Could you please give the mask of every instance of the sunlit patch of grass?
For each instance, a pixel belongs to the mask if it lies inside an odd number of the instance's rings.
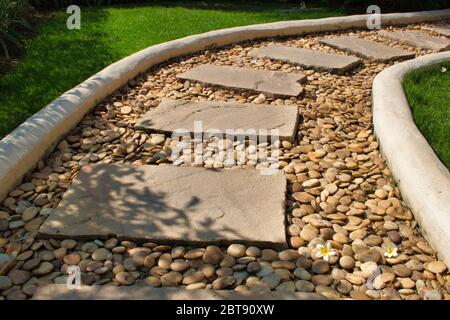
[[[404,82],[404,87],[413,115],[415,123],[432,147],[437,155],[446,167],[450,169],[450,61],[427,70],[417,70],[407,75]]]

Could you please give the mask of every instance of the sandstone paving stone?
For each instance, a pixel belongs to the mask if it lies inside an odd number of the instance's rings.
[[[363,58],[374,60],[374,61],[385,62],[393,60],[409,59],[414,57],[414,54],[403,50],[387,46],[383,44],[353,36],[337,36],[339,37],[326,38],[321,40],[321,43],[337,49],[349,52]]]
[[[171,241],[193,243],[222,243],[241,242],[256,243],[283,248],[287,247],[284,226],[284,206],[286,187],[286,179],[282,172],[278,172],[273,175],[262,175],[256,170],[237,169],[233,170],[218,170],[199,168],[164,166],[131,166],[98,164],[83,167],[75,179],[58,207],[49,217],[40,230],[40,235],[49,237],[86,238],[96,239],[114,235],[119,238],[158,241]]]
[[[389,32],[385,31],[380,31],[379,35],[398,41],[402,42],[409,45],[421,48],[430,49],[440,51],[445,51],[450,49],[450,40],[443,37],[439,37],[431,36],[419,31],[415,30],[404,30],[402,31]]]
[[[450,37],[450,25],[442,25],[440,26],[435,26],[427,27],[426,29],[448,37]]]
[[[279,97],[299,96],[303,92],[303,88],[300,83],[304,82],[306,79],[305,75],[296,73],[289,73],[278,71],[270,71],[248,68],[229,66],[222,66],[209,64],[205,64],[193,68],[181,74],[177,75],[177,79],[199,82],[208,85],[216,86],[243,91],[247,90],[266,94]]]
[[[355,57],[329,53],[319,51],[310,49],[290,47],[283,45],[270,45],[268,46],[255,49],[249,52],[250,56],[258,58],[266,58],[283,61],[289,63],[300,66],[305,69],[313,69],[319,71],[326,71],[341,74],[351,70],[361,63],[361,59]]]
[[[172,100],[164,99],[157,108],[152,109],[141,118],[136,124],[136,128],[157,132],[169,133],[176,132],[189,132],[191,135],[201,133],[205,136],[208,132],[212,133],[218,130],[224,135],[227,134],[227,130],[232,130],[237,137],[242,136],[242,137],[251,135],[255,138],[261,136],[268,137],[276,132],[272,129],[277,129],[279,137],[281,140],[287,139],[291,140],[295,138],[297,126],[298,110],[295,106],[277,106],[233,103],[225,102],[215,102],[211,101],[203,102],[196,102],[184,100]],[[198,124],[197,128],[194,126]]]
[[[48,285],[39,287],[35,292],[32,299],[37,300],[51,300],[55,299],[62,300],[108,300],[112,299],[117,300],[275,300],[323,300],[327,299],[323,295],[316,293],[280,291],[263,292],[249,291],[239,292],[232,290],[193,290],[178,288],[160,288],[129,286],[125,287],[107,286],[82,286],[77,290],[68,289],[66,285]]]

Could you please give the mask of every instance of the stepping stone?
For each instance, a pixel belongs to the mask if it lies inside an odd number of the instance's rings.
[[[281,71],[270,71],[248,68],[204,64],[189,70],[177,76],[178,79],[200,82],[206,85],[218,86],[239,91],[250,91],[259,93],[263,93],[270,96],[285,97],[295,97],[299,95],[303,92],[303,87],[299,84],[306,81],[306,76],[303,74],[280,72]]]
[[[450,37],[450,25],[441,25],[443,26],[439,26],[427,27],[426,29],[448,37]]]
[[[326,300],[326,297],[317,293],[278,291],[260,292],[254,291],[240,292],[232,290],[204,290],[202,289],[192,290],[181,288],[154,288],[146,286],[111,286],[105,285],[83,286],[76,290],[67,288],[66,284],[51,284],[38,287],[32,298],[34,300]]]
[[[184,100],[170,100],[164,99],[159,106],[146,113],[137,123],[135,127],[155,132],[170,133],[176,130],[184,129],[193,134],[195,121],[201,121],[201,129],[195,130],[204,133],[209,131],[207,130],[217,129],[225,135],[228,129],[238,133],[239,128],[243,134],[254,132],[255,138],[261,131],[261,135],[270,136],[273,128],[279,130],[279,137],[283,140],[293,140],[297,131],[298,108],[295,106],[279,106],[248,104],[206,101],[207,102],[196,102]]]
[[[398,31],[392,32],[380,31],[378,35],[388,38],[401,42],[405,44],[417,47],[426,49],[430,49],[440,51],[445,51],[450,49],[450,40],[442,37],[438,37],[430,36],[426,34],[416,30],[407,30],[403,31]]]
[[[265,47],[254,49],[249,53],[251,57],[262,58],[267,58],[282,61],[300,66],[305,69],[311,69],[341,74],[353,69],[361,63],[361,59],[355,57],[342,55],[334,54],[303,48],[297,48],[281,45],[270,45]]]
[[[392,60],[396,60],[413,58],[416,55],[400,49],[390,47],[376,42],[363,39],[353,36],[339,36],[337,37],[322,39],[320,42],[334,48],[352,53],[360,57],[381,62],[387,62]]]
[[[272,175],[261,175],[258,170],[245,169],[221,170],[164,165],[160,166],[147,165],[134,167],[126,165],[98,164],[83,167],[70,186],[59,205],[49,216],[39,231],[41,237],[86,239],[104,239],[110,236],[137,241],[149,241],[169,243],[204,244],[214,243],[225,244],[236,242],[281,248],[287,248],[285,233],[285,196],[287,181],[281,170]]]

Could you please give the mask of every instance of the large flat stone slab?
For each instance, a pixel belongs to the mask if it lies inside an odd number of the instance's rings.
[[[413,58],[414,54],[400,49],[391,47],[372,41],[359,38],[355,36],[340,36],[323,39],[320,42],[334,48],[355,54],[360,57],[376,61],[385,62],[389,61]]]
[[[289,73],[278,71],[270,71],[248,68],[228,66],[224,66],[205,64],[193,68],[177,76],[179,79],[199,82],[208,85],[217,86],[240,91],[249,91],[267,94],[265,95],[287,97],[300,95],[303,91],[303,87],[299,84],[307,80],[304,74]]]
[[[450,49],[450,40],[443,37],[437,37],[431,36],[419,31],[415,30],[406,30],[402,31],[389,32],[385,31],[380,31],[378,35],[391,39],[413,46],[426,49],[430,49],[440,51],[445,51]]]
[[[435,26],[429,27],[426,29],[432,31],[445,36],[448,37],[450,37],[450,25],[438,25],[440,26]]]
[[[314,69],[314,70],[330,72],[341,74],[351,70],[361,63],[361,59],[355,57],[328,53],[310,49],[301,48],[297,48],[281,45],[270,45],[265,47],[254,49],[248,53],[250,56],[258,58],[266,58],[283,61],[292,64],[298,65],[305,69]]]
[[[254,132],[255,138],[260,135],[269,136],[273,133],[273,129],[278,130],[279,138],[283,140],[290,140],[294,139],[296,132],[298,117],[298,108],[295,106],[279,106],[248,104],[233,103],[206,101],[202,102],[196,102],[185,100],[170,100],[164,99],[159,106],[146,113],[143,118],[138,121],[135,126],[140,129],[143,129],[155,132],[170,133],[181,129],[186,130],[192,134],[202,132],[202,133],[213,132],[212,130],[219,130],[224,135],[230,130],[237,133],[241,130],[244,134]],[[195,128],[194,123],[197,122],[197,127],[201,121],[200,127]]]
[[[284,206],[286,187],[286,178],[282,172],[278,172],[273,175],[260,175],[258,170],[243,169],[225,170],[169,166],[132,166],[107,164],[99,164],[83,167],[68,189],[59,205],[40,228],[40,237],[91,239],[111,236],[138,241],[147,241],[195,244],[242,242],[274,246],[282,248],[286,247]]]
[[[284,291],[256,292],[251,291],[245,292],[240,292],[232,290],[192,290],[181,288],[158,288],[135,286],[116,286],[106,285],[82,286],[78,289],[68,289],[66,285],[62,284],[51,284],[39,287],[35,292],[32,298],[34,300],[326,300],[326,297],[317,293],[291,292]]]

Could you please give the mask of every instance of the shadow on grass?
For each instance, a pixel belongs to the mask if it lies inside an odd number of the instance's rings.
[[[224,11],[253,12],[271,12],[283,10],[292,11],[299,11],[301,10],[305,12],[311,11],[315,11],[324,9],[320,2],[322,1],[308,1],[308,7],[302,9],[300,5],[301,1],[295,2],[289,2],[283,3],[283,2],[264,0],[266,1],[258,1],[252,0],[243,2],[239,0],[232,1],[210,0],[199,1],[159,0],[153,0],[151,1],[143,1],[135,3],[116,5],[118,7],[129,7],[154,6],[170,8],[175,7],[182,7],[187,9],[202,10],[219,10]]]
[[[148,2],[128,4],[119,4],[112,7],[121,8],[137,9],[145,7],[164,8],[169,9],[182,8],[186,10],[190,10],[199,12],[214,11],[232,14],[234,12],[239,14],[244,13],[272,19],[277,16],[279,20],[304,19],[310,19],[328,17],[334,13],[342,16],[344,12],[340,7],[325,7],[321,1],[308,1],[308,7],[301,7],[300,1],[296,2],[259,1],[252,0],[243,2],[241,1],[222,1],[218,0],[208,1],[178,1],[180,0],[168,1],[154,0]]]
[[[0,138],[50,102],[48,98],[54,99],[66,90],[76,85],[115,59],[111,46],[106,42],[107,37],[103,30],[104,21],[108,18],[108,13],[103,10],[89,10],[82,13],[83,28],[79,30],[70,30],[66,28],[67,15],[60,12],[56,13],[43,25],[39,28],[37,36],[28,43],[26,54],[15,70],[0,77]]]

